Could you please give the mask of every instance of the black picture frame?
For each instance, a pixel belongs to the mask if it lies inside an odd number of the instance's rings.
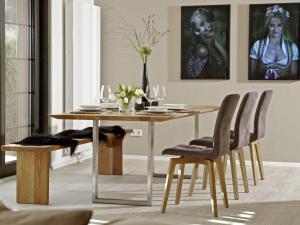
[[[208,5],[186,6],[181,6],[181,79],[190,79],[201,80],[205,79],[220,80],[226,80],[230,79],[230,5]]]
[[[251,4],[249,7],[249,41],[248,64],[248,80],[299,80],[300,78],[299,50],[300,42],[300,3],[275,3],[271,4]],[[274,40],[277,40],[279,33],[281,36],[281,42],[273,46]],[[280,20],[282,24],[282,31],[276,29],[280,28]]]

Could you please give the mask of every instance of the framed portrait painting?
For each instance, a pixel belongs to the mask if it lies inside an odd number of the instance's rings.
[[[230,26],[230,5],[212,5],[206,6],[200,5],[202,6],[182,6],[181,9],[181,79],[229,79],[229,60]]]
[[[300,17],[300,3],[285,3],[283,4],[264,4],[250,5],[249,32],[249,70],[248,74],[249,80],[299,80],[299,59],[300,29],[299,25]]]

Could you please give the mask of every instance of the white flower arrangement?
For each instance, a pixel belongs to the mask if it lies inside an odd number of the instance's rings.
[[[140,89],[137,85],[133,84],[134,85],[119,85],[118,89],[119,90],[114,93],[116,100],[117,100],[120,107],[120,109],[126,110],[130,109],[131,105],[133,100],[137,100],[135,101],[139,104],[143,103],[142,102],[142,97],[146,96],[145,95],[142,89]]]

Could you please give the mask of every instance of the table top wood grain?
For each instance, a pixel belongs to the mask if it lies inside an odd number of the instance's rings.
[[[98,114],[92,113],[82,113],[84,114],[76,113],[66,113],[50,114],[49,117],[58,119],[73,120],[95,120],[118,121],[142,121],[157,122],[161,122],[175,119],[180,118],[196,115],[216,111],[220,108],[218,106],[204,105],[187,105],[184,110],[178,111],[173,111],[166,113],[160,114],[144,112],[129,113],[111,112],[102,112]]]

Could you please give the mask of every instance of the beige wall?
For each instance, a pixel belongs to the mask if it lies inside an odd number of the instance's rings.
[[[184,0],[184,5],[231,4],[231,40],[230,71],[231,79],[227,81],[216,81],[180,80],[180,5],[180,1],[172,0],[96,0],[96,3],[102,6],[102,83],[107,83],[115,86],[120,83],[140,83],[141,71],[142,66],[139,58],[128,44],[119,28],[122,22],[116,10],[129,22],[142,29],[141,18],[151,13],[155,13],[159,29],[171,29],[168,37],[160,42],[155,48],[149,62],[150,83],[165,83],[167,90],[166,103],[219,104],[225,94],[236,92],[242,94],[252,90],[260,92],[266,89],[274,89],[274,94],[268,114],[267,134],[262,143],[264,149],[263,156],[266,161],[281,161],[300,162],[300,130],[300,106],[299,102],[300,90],[300,82],[267,81],[263,82],[248,81],[247,77],[248,63],[248,3],[268,3],[280,2],[275,0],[270,1],[248,0]],[[164,147],[180,143],[187,143],[193,136],[194,123],[193,118],[186,118],[181,120],[156,124],[155,154],[159,156],[161,151]],[[146,154],[147,138],[147,123],[128,123],[126,127],[143,128],[143,138],[126,138],[125,144],[125,154]],[[212,133],[216,113],[212,113],[201,116],[200,121],[200,135],[208,135]],[[285,0],[281,2],[297,2]]]

